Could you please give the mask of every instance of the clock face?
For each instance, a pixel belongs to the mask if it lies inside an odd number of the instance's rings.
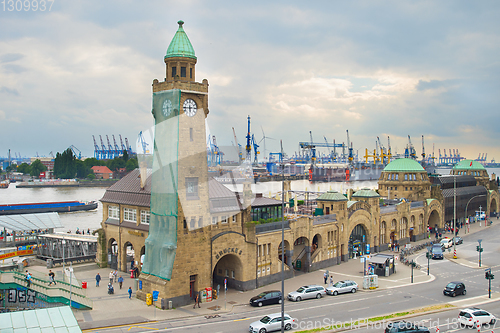
[[[163,115],[166,117],[167,117],[172,113],[173,105],[172,107],[172,102],[170,100],[166,99],[163,104],[162,111]]]
[[[183,108],[184,112],[186,115],[191,117],[195,115],[197,111],[197,106],[195,101],[191,99],[186,99],[184,103],[183,104]]]

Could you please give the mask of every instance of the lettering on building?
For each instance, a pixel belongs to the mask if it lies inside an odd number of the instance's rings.
[[[223,256],[226,254],[234,254],[241,255],[243,251],[237,248],[223,248],[225,249],[221,250],[215,254],[216,260],[218,260]]]

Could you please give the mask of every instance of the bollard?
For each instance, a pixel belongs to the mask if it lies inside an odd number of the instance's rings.
[[[479,320],[475,323],[477,323],[477,332],[480,332],[480,326],[481,328]]]
[[[436,332],[434,333],[439,333],[439,328],[440,327],[436,326]]]

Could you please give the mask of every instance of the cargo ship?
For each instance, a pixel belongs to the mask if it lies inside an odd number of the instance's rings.
[[[30,214],[52,212],[60,212],[58,213],[68,212],[85,211],[97,209],[98,205],[96,201],[85,202],[77,201],[65,201],[61,202],[56,202],[34,203],[14,204],[0,205],[0,215],[11,215]]]

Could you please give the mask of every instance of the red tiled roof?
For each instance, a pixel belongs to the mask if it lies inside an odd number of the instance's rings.
[[[112,173],[112,171],[106,166],[94,166],[90,169],[92,169],[94,173],[100,173],[98,174],[107,173]]]

